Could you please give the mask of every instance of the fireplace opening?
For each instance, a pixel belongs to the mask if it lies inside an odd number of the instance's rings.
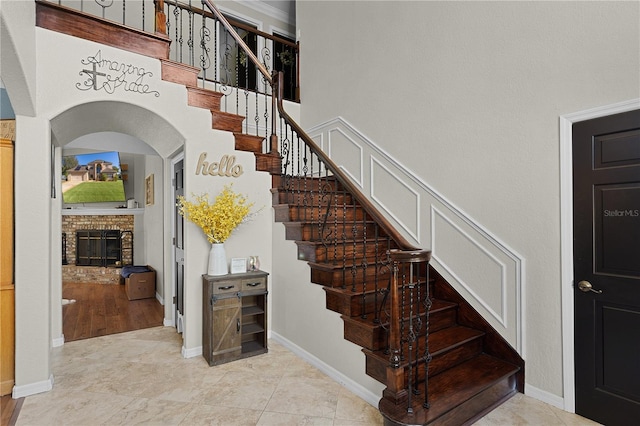
[[[122,255],[121,232],[118,230],[76,230],[76,265],[81,266],[100,266],[104,267],[115,266],[120,266],[122,262]]]

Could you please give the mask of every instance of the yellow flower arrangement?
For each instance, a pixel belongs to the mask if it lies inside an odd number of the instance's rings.
[[[187,201],[183,196],[179,196],[177,204],[179,208],[179,214],[200,227],[210,243],[224,243],[230,236],[237,226],[247,220],[250,215],[250,210],[254,203],[248,203],[246,196],[236,193],[231,189],[231,185],[227,185],[223,189],[216,197],[214,203],[210,204],[208,194],[203,194],[195,197],[195,202]]]

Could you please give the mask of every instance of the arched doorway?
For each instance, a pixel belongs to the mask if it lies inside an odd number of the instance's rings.
[[[93,152],[119,152],[118,177],[124,180],[126,199],[134,201],[133,208],[129,209],[126,201],[75,205],[69,205],[63,201],[61,179],[55,183],[54,190],[56,200],[52,217],[52,265],[60,264],[60,278],[52,281],[52,306],[51,321],[54,344],[63,344],[70,329],[62,317],[77,308],[55,302],[76,299],[72,294],[63,295],[63,275],[67,272],[59,259],[64,259],[62,234],[68,218],[82,218],[83,227],[89,226],[93,229],[118,228],[117,219],[127,217],[131,223],[131,229],[122,229],[122,241],[130,241],[131,247],[121,247],[121,251],[131,249],[127,263],[152,266],[156,276],[156,286],[154,298],[146,302],[159,302],[164,304],[161,324],[173,323],[173,307],[172,262],[164,257],[171,237],[165,232],[167,220],[167,205],[172,204],[166,196],[166,189],[171,157],[182,149],[184,139],[170,123],[150,111],[135,105],[120,102],[103,101],[78,105],[63,112],[51,120],[51,138],[55,154],[54,166],[60,170],[55,176],[62,176],[62,158],[66,155]],[[69,340],[114,332],[127,331],[118,326],[97,323],[93,331],[85,329],[73,333]],[[99,266],[96,272],[103,279],[107,273],[116,274],[112,279],[118,284],[120,268]],[[147,201],[146,188],[149,177],[153,178],[155,195],[152,204]],[[55,235],[60,235],[60,253],[56,252]],[[73,232],[65,238],[68,243],[77,237]],[[71,316],[71,322],[80,318]],[[127,171],[121,170],[124,164]]]

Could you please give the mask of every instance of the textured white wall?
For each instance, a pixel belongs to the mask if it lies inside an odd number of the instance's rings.
[[[525,347],[527,384],[554,395],[562,395],[560,271],[559,115],[636,98],[640,92],[640,57],[639,3],[633,2],[302,2],[297,3],[297,21],[302,48],[302,126],[311,127],[341,115],[404,165],[523,256],[526,262]]]
[[[49,359],[52,340],[60,344],[61,320],[51,315],[60,315],[61,276],[51,262],[59,262],[61,202],[50,200],[50,144],[63,145],[83,135],[103,131],[113,131],[131,135],[149,144],[161,157],[146,157],[138,169],[155,175],[155,204],[146,212],[143,233],[144,249],[135,254],[158,268],[159,293],[170,305],[173,288],[169,272],[171,247],[169,213],[172,208],[165,160],[185,146],[187,177],[195,171],[195,159],[187,154],[208,151],[212,159],[225,154],[236,154],[246,173],[234,180],[237,191],[247,192],[258,207],[265,206],[266,210],[229,240],[228,257],[245,257],[256,254],[261,257],[263,270],[271,270],[271,217],[268,209],[270,202],[270,177],[267,173],[254,171],[255,160],[253,154],[243,152],[235,153],[232,134],[211,130],[211,113],[207,110],[187,106],[186,88],[160,80],[160,61],[64,35],[36,28],[36,47],[39,63],[37,79],[37,117],[31,118],[16,114],[18,134],[16,140],[16,245],[15,249],[16,317],[16,396],[24,396],[51,389],[53,373]],[[85,67],[81,60],[102,50],[103,57],[119,63],[132,64],[151,72],[147,82],[152,90],[157,90],[161,96],[145,95],[119,90],[114,92],[78,90],[76,84],[84,79],[78,72]],[[190,226],[187,230],[187,328],[184,334],[184,350],[197,349],[201,344],[201,274],[206,272],[206,245],[199,229]],[[186,193],[208,191],[216,193],[228,179],[216,177],[188,179],[185,188]],[[165,309],[165,320],[171,320],[171,309]],[[45,172],[34,174],[34,167]]]

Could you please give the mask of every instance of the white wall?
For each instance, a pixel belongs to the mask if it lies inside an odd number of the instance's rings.
[[[561,343],[560,270],[559,115],[639,97],[640,89],[640,15],[638,2],[297,2],[297,20],[303,52],[302,66],[302,125],[308,128],[342,116],[406,167],[523,256],[526,262],[523,353],[525,357],[527,385],[552,395],[563,396]],[[312,337],[299,336],[299,346],[313,347]],[[429,240],[421,240],[421,245],[428,248]]]
[[[35,2],[24,2],[5,0],[0,0],[0,53],[0,74],[9,94],[13,108],[17,115],[33,116],[35,112],[36,71],[35,40]]]
[[[261,256],[263,270],[271,270],[271,225],[268,207],[270,202],[270,175],[254,171],[254,155],[247,153],[235,153],[232,134],[211,130],[211,113],[207,110],[187,106],[187,93],[183,86],[162,81],[159,61],[36,27],[35,50],[31,53],[43,65],[38,67],[37,117],[29,118],[16,111],[16,222],[15,273],[16,295],[16,398],[51,389],[54,373],[50,364],[51,343],[62,344],[60,315],[61,279],[59,261],[61,202],[50,199],[51,181],[51,144],[62,146],[86,134],[109,131],[131,135],[151,146],[160,156],[146,156],[135,168],[155,175],[155,204],[146,209],[143,234],[144,248],[135,252],[136,258],[158,267],[158,294],[170,304],[174,285],[169,274],[171,249],[169,213],[173,207],[165,161],[184,147],[187,171],[185,192],[217,191],[227,179],[216,177],[193,179],[189,177],[200,152],[209,151],[210,159],[234,152],[246,172],[234,182],[236,190],[248,193],[257,206],[268,208],[230,239],[227,252],[229,257]],[[201,274],[206,272],[206,242],[199,229],[189,226],[186,237],[187,280],[186,284],[187,328],[183,334],[185,355],[197,354],[201,343]],[[112,92],[78,89],[84,78],[78,72],[88,66],[81,61],[99,51],[110,61],[134,65],[149,72],[145,82],[158,96],[118,90]],[[165,323],[171,320],[172,309],[165,307]],[[3,51],[3,60],[12,60],[11,55]],[[34,174],[34,169],[46,171]]]

